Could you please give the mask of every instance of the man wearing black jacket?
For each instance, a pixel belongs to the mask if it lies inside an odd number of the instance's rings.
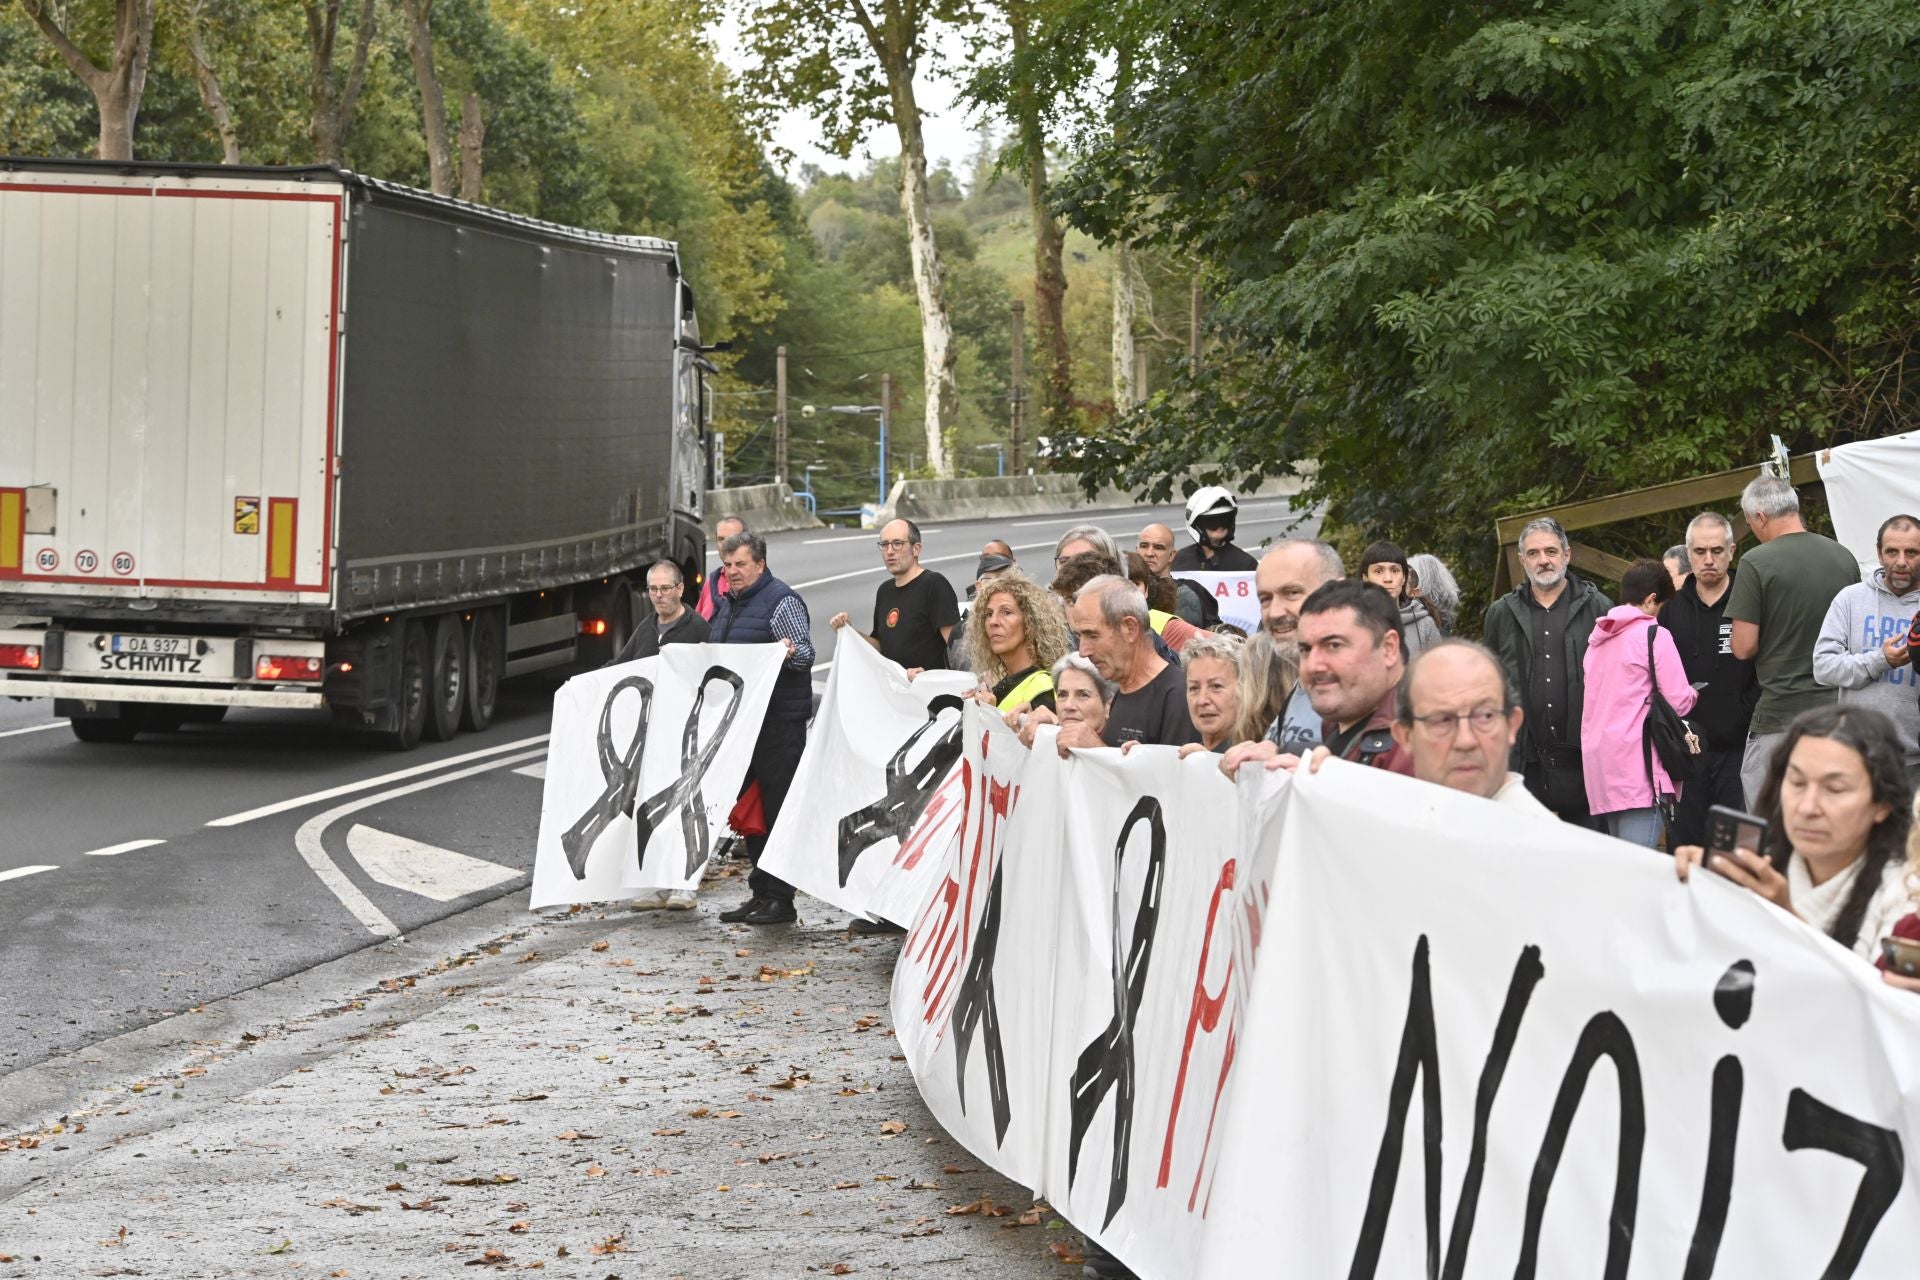
[[[1660,610],[1659,623],[1673,635],[1689,681],[1701,689],[1699,699],[1688,718],[1703,736],[1700,775],[1683,785],[1669,840],[1669,848],[1703,842],[1708,808],[1717,804],[1740,810],[1747,809],[1740,773],[1750,723],[1760,692],[1752,661],[1734,657],[1731,645],[1732,620],[1724,616],[1734,577],[1732,565],[1735,541],[1730,521],[1718,512],[1702,512],[1689,523],[1684,544],[1691,572],[1678,591]]]
[[[1486,612],[1482,635],[1517,688],[1525,714],[1521,733],[1513,748],[1513,764],[1531,793],[1566,822],[1593,828],[1585,787],[1581,740],[1585,653],[1595,624],[1611,604],[1595,586],[1570,572],[1570,548],[1564,529],[1550,517],[1528,522],[1516,545],[1526,578],[1514,591],[1494,601]]]
[[[704,643],[710,638],[709,622],[684,603],[681,594],[685,585],[681,570],[671,561],[661,560],[649,567],[646,577],[648,596],[652,609],[637,620],[632,634],[608,665],[620,664],[657,654],[664,645],[675,643]]]

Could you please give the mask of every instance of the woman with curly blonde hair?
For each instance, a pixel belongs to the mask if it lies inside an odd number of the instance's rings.
[[[1009,710],[1025,705],[1054,709],[1054,694],[1050,668],[1069,648],[1064,613],[1057,600],[1044,588],[1018,572],[1010,572],[982,581],[966,624],[966,648],[973,670],[989,692],[981,698]]]

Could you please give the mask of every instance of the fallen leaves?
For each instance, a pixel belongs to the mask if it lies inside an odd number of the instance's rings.
[[[511,1262],[511,1258],[503,1251],[496,1248],[487,1248],[480,1257],[468,1260],[464,1265],[468,1266],[501,1265]]]
[[[607,1237],[599,1243],[590,1246],[589,1253],[594,1256],[605,1256],[632,1251],[625,1242],[625,1234],[621,1233]]]
[[[802,1084],[812,1083],[810,1072],[791,1071],[788,1077],[780,1081],[770,1084],[767,1088],[783,1090],[791,1090]]]
[[[545,1100],[550,1096],[545,1093],[533,1093],[511,1097],[510,1101],[517,1102],[531,1102]]]
[[[557,1141],[571,1141],[596,1140],[601,1136],[588,1133],[582,1133],[571,1129],[555,1136]]]
[[[404,1210],[416,1211],[445,1212],[442,1206],[450,1197],[429,1195],[414,1203],[402,1201],[400,1207]]]
[[[652,1131],[654,1136],[663,1137],[675,1137],[684,1135],[687,1131],[683,1128],[667,1128]]]
[[[460,1178],[443,1180],[444,1185],[466,1187],[510,1184],[520,1180],[518,1175],[507,1173],[496,1173],[490,1176],[471,1176]]]
[[[843,1275],[854,1274],[855,1268],[849,1264],[843,1262],[841,1263],[835,1263],[831,1268],[829,1274],[837,1276]]]
[[[101,1247],[114,1248],[123,1247],[129,1234],[127,1226],[121,1225],[115,1236],[98,1241]]]
[[[1049,1249],[1062,1264],[1070,1266],[1079,1266],[1085,1263],[1085,1259],[1081,1251],[1064,1241],[1054,1241],[1049,1243]]]
[[[997,1205],[989,1197],[983,1196],[979,1201],[948,1207],[945,1211],[946,1216],[963,1216],[976,1215],[986,1217],[1002,1217],[1013,1213],[1011,1206]]]
[[[865,1185],[858,1181],[838,1181],[833,1186],[833,1190],[840,1190],[857,1189]]]
[[[522,1219],[516,1221],[509,1225],[507,1229],[510,1234],[521,1235],[526,1234],[531,1228],[532,1223],[528,1220]]]
[[[607,940],[602,940],[595,943],[591,946],[590,950],[596,953],[608,951],[611,943]]]
[[[905,1122],[897,1120],[889,1120],[882,1123],[880,1127],[881,1136],[890,1137],[897,1136],[906,1132],[908,1127]]]
[[[319,1203],[319,1207],[347,1210],[350,1216],[357,1216],[367,1213],[381,1211],[381,1207],[376,1205],[361,1204],[344,1197],[334,1197]]]
[[[595,1163],[588,1166],[584,1171],[585,1176],[591,1178],[597,1178],[604,1177],[608,1171],[603,1167]]]

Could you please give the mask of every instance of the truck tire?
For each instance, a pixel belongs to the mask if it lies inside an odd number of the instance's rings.
[[[423,734],[431,741],[448,741],[459,733],[464,707],[468,677],[466,640],[460,616],[454,614],[444,614],[432,620],[429,645],[428,702]]]
[[[409,620],[404,625],[393,690],[393,712],[397,718],[395,726],[381,735],[391,749],[402,751],[411,750],[418,744],[428,718],[430,661],[426,631],[418,620]]]
[[[501,613],[493,608],[475,611],[467,632],[467,669],[466,692],[461,715],[461,728],[469,733],[486,729],[492,722],[496,709],[500,682],[504,665],[504,641]]]
[[[110,717],[72,718],[68,722],[76,738],[87,743],[129,743],[145,727],[146,709],[142,704],[121,703],[116,706],[116,714]]]

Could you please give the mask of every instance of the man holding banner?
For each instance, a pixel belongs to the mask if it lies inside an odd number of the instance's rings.
[[[742,832],[754,867],[749,879],[750,896],[744,903],[720,914],[722,922],[760,925],[795,921],[794,888],[777,877],[762,872],[758,865],[769,831],[777,819],[806,743],[806,725],[812,709],[811,669],[814,661],[806,603],[791,588],[767,571],[765,538],[743,531],[727,539],[721,550],[729,590],[721,599],[713,628],[713,640],[720,644],[782,642],[788,655],[781,667],[752,756],[745,796],[757,788],[762,816],[758,832]]]

